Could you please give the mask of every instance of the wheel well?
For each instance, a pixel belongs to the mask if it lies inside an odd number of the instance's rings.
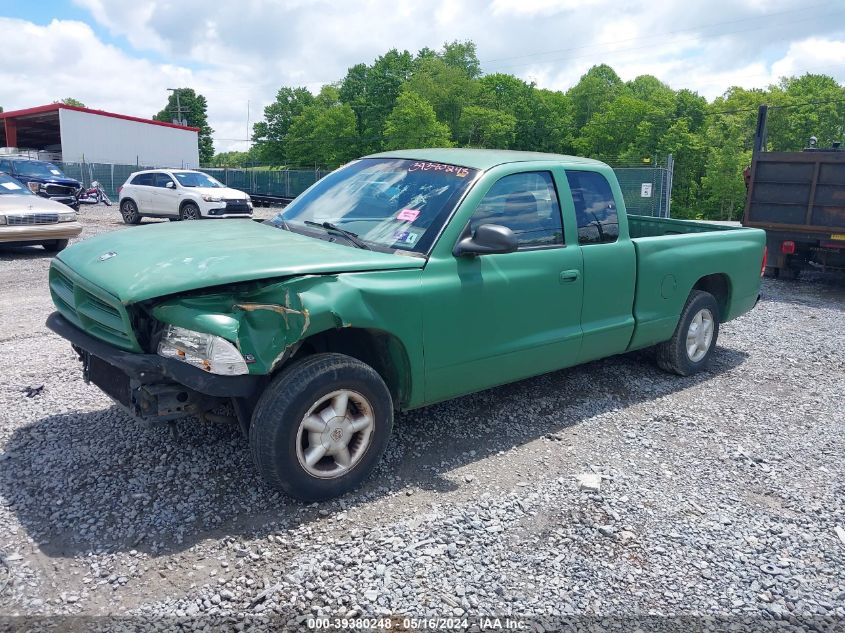
[[[707,292],[714,296],[719,307],[721,320],[727,312],[728,305],[730,297],[730,282],[728,276],[722,273],[718,273],[705,276],[698,280],[692,290],[699,290]]]
[[[359,328],[342,328],[318,333],[304,340],[291,360],[296,360],[315,353],[334,352],[348,355],[361,361],[372,367],[383,379],[390,392],[396,407],[401,407],[407,400],[410,394],[410,365],[406,351],[401,341],[390,333],[378,330]]]
[[[199,206],[197,202],[189,198],[184,200],[180,203],[179,208],[180,212],[187,204],[192,204],[198,208],[199,210]]]

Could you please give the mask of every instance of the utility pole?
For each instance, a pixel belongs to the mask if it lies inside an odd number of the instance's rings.
[[[172,119],[172,123],[180,125],[187,126],[187,120],[182,117],[183,110],[180,103],[179,88],[168,88],[167,90],[172,92],[175,94],[177,103],[176,108],[176,116]]]

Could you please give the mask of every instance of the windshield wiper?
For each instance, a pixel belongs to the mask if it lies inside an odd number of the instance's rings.
[[[372,250],[371,247],[359,238],[358,234],[355,233],[342,228],[328,221],[320,222],[316,222],[305,220],[304,223],[309,226],[314,226],[322,228],[329,232],[337,234],[345,238],[359,248],[367,250]]]
[[[278,228],[281,228],[288,231],[293,232],[291,227],[285,219],[281,218],[275,219],[271,218],[269,221]]]

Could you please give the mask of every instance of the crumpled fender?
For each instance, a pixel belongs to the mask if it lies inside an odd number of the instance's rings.
[[[309,275],[287,279],[239,291],[218,292],[214,294],[173,298],[155,306],[151,313],[159,321],[220,336],[235,343],[248,360],[250,374],[270,374],[297,350],[300,341],[326,330],[353,327],[383,332],[401,342],[407,355],[408,373],[422,375],[422,327],[418,288],[421,270],[397,270],[327,275]]]

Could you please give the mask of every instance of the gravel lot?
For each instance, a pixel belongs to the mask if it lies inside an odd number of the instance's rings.
[[[214,616],[193,623],[244,620],[266,624],[268,613],[293,626],[312,616],[512,616],[549,628],[563,616],[744,616],[753,630],[772,622],[801,622],[818,630],[845,628],[845,545],[834,529],[845,524],[845,279],[817,273],[796,284],[766,279],[761,304],[751,313],[723,327],[713,365],[705,374],[684,379],[659,372],[646,352],[611,358],[398,416],[391,445],[376,475],[360,491],[329,503],[305,506],[267,488],[252,469],[247,444],[234,426],[185,420],[174,439],[166,427],[143,427],[130,420],[93,386],[86,386],[71,348],[42,325],[51,308],[45,277],[51,258],[38,248],[0,250],[0,545],[6,566],[0,572],[0,615],[136,615],[144,618]],[[85,237],[122,228],[116,208],[84,208]],[[579,490],[577,474],[600,474],[600,492]],[[43,385],[43,390],[29,398],[23,389]]]

